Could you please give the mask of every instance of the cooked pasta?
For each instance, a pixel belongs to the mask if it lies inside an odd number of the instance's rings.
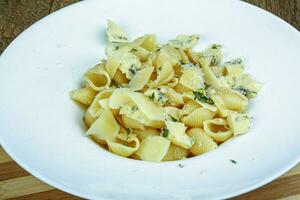
[[[199,52],[193,49],[199,41],[199,35],[180,35],[164,44],[160,44],[155,34],[146,34],[134,40],[129,40],[124,30],[115,23],[108,19],[107,36],[109,42],[105,50],[107,59],[87,70],[83,77],[86,82],[85,87],[71,91],[70,95],[73,100],[88,107],[83,118],[88,129],[85,135],[90,137],[96,142],[112,153],[128,158],[155,162],[179,160],[199,155],[213,150],[229,139],[243,134],[249,131],[251,119],[246,112],[249,104],[249,100],[257,96],[262,86],[245,72],[245,65],[242,59],[238,58],[227,62],[223,62],[222,46],[214,43],[204,50]]]

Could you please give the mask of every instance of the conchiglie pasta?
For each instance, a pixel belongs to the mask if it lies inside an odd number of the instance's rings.
[[[228,124],[230,128],[235,136],[238,135],[242,134],[247,133],[250,127],[250,118],[247,114],[231,113],[227,118]]]
[[[147,34],[139,38],[137,38],[134,42],[136,43],[143,48],[149,51],[153,51],[156,45],[156,36],[153,34]]]
[[[91,88],[89,87],[85,87],[87,88],[82,88],[75,90],[71,91],[70,95],[72,99],[84,105],[90,105],[93,101],[97,93]]]
[[[229,139],[233,134],[232,130],[230,129],[226,120],[221,118],[215,118],[215,119],[203,121],[203,125],[205,133],[211,137],[216,141],[221,142],[223,142]]]
[[[179,82],[179,79],[177,77],[173,77],[167,84],[167,86],[172,88],[176,86]]]
[[[111,42],[126,42],[127,40],[126,34],[117,24],[116,25],[113,21],[109,20],[107,22],[107,32],[108,40]]]
[[[100,91],[106,88],[106,90],[109,86],[111,82],[111,80],[108,73],[104,70],[104,68],[98,65],[96,65],[96,66],[87,71],[84,76],[86,80],[90,87],[96,91]]]
[[[196,90],[200,88],[204,88],[204,83],[203,74],[200,68],[199,68],[195,66],[189,66],[191,67],[186,67],[182,69],[183,73],[179,81],[179,83],[188,88],[193,89],[191,90]]]
[[[124,84],[129,82],[128,78],[127,80],[125,73],[124,75],[120,70],[117,70],[114,75],[113,78],[114,81],[119,85]]]
[[[165,86],[161,86],[158,88],[159,92],[160,92],[165,95],[168,99],[169,103],[174,106],[176,106],[180,105],[184,103],[183,100],[183,98],[181,94],[176,92],[175,90],[169,87]]]
[[[179,160],[187,158],[189,154],[189,151],[188,150],[176,145],[172,144],[169,147],[168,151],[164,158],[163,157],[163,161],[168,161]]]
[[[112,93],[113,91],[113,89],[108,89],[100,92],[96,95],[92,103],[87,110],[84,119],[84,120],[88,127],[89,126],[96,120],[98,116],[102,113],[103,109],[99,103],[99,100],[108,98]]]
[[[186,135],[185,130],[186,132],[187,127],[185,127],[183,123],[168,121],[166,121],[166,130],[168,130],[168,134],[167,137],[172,143],[187,149],[191,148],[194,142],[190,137]]]
[[[201,107],[195,110],[188,115],[182,118],[182,122],[187,126],[195,128],[199,127],[197,128],[203,127],[203,122],[206,120],[212,119],[216,114],[216,113],[209,110],[205,108]]]
[[[98,118],[91,126],[88,130],[85,135],[88,136],[92,136],[94,140],[100,144],[105,144],[105,141],[115,141],[117,133],[119,132],[120,128],[117,122],[111,112],[107,110],[103,110],[103,111]]]
[[[165,107],[166,119],[166,120],[173,121],[179,121],[180,117],[179,113],[180,113],[181,110],[179,108],[175,107],[167,106],[169,107]]]
[[[139,122],[138,121],[126,116],[127,115],[122,115],[122,119],[125,127],[138,129],[145,130],[144,126]]]
[[[147,67],[139,71],[135,74],[131,80],[128,85],[133,91],[140,90],[146,85],[149,80],[151,75],[153,71],[153,67]]]
[[[193,138],[195,142],[191,148],[188,150],[194,155],[199,155],[215,149],[218,146],[216,142],[205,133],[203,129],[197,128],[192,128],[187,131],[187,135],[192,138]]]
[[[159,136],[148,136],[140,143],[140,147],[137,151],[136,154],[143,160],[157,162],[159,162],[164,158],[168,151],[170,145],[170,141],[167,139],[163,137]]]
[[[153,81],[151,81],[147,84],[151,87],[154,87],[168,83],[173,77],[174,75],[174,71],[171,64],[170,63],[166,63],[166,64],[160,66],[156,68],[157,76],[157,78]]]
[[[168,43],[169,45],[177,48],[190,49],[192,48],[198,43],[199,39],[199,35],[185,35],[181,34],[183,35],[178,35],[175,39],[168,41]]]
[[[178,83],[174,88],[175,91],[179,93],[187,93],[192,91],[192,89],[187,87],[180,83]]]
[[[193,100],[188,100],[184,105],[182,109],[179,112],[179,116],[184,116],[188,115],[194,111],[195,110],[201,107],[201,105],[200,105],[196,102]]]
[[[128,157],[132,155],[134,152],[138,150],[139,146],[139,141],[135,135],[131,134],[128,135],[125,133],[121,134],[119,134],[116,136],[116,140],[114,141],[107,140],[107,144],[109,148],[109,152],[110,151],[116,154],[124,157]]]
[[[139,140],[139,141],[143,141],[146,137],[151,136],[159,136],[160,134],[160,133],[157,129],[153,128],[147,128],[144,130],[134,130],[134,134],[136,134],[136,135]]]
[[[143,48],[139,46],[132,48],[130,52],[137,56],[140,60],[142,62],[148,61],[147,60],[149,55],[149,51],[144,48]]]

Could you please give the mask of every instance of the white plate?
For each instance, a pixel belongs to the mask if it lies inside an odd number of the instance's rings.
[[[300,138],[299,108],[300,96],[299,90],[300,38],[299,32],[280,19],[260,9],[239,1],[197,0],[175,0],[165,1],[157,0],[145,1],[135,0],[129,1],[107,0],[95,1],[91,0],[82,2],[61,10],[41,20],[22,33],[3,53],[0,60],[0,142],[3,147],[21,166],[40,179],[64,191],[90,199],[173,199],[222,199],[238,195],[254,189],[269,182],[285,172],[299,162],[300,158],[299,142]],[[111,18],[125,28],[131,38],[147,33],[156,33],[162,42],[181,33],[200,33],[203,39],[199,49],[210,43],[215,42],[223,45],[226,59],[243,56],[247,64],[247,70],[258,80],[263,82],[264,86],[258,98],[251,102],[250,112],[254,117],[253,125],[249,133],[229,141],[214,151],[198,157],[176,162],[153,163],[131,160],[114,155],[100,148],[87,138],[83,137],[82,119],[83,111],[69,99],[68,91],[79,86],[84,71],[104,57],[106,19]],[[236,160],[238,164],[233,164],[230,159]],[[179,163],[185,166],[180,168]]]

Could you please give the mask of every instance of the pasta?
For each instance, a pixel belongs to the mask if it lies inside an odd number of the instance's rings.
[[[87,70],[83,77],[86,82],[86,86],[69,92],[71,99],[87,107],[84,117],[84,121],[88,128],[85,135],[90,137],[105,149],[117,155],[137,160],[142,160],[155,162],[179,160],[200,155],[213,150],[229,139],[246,133],[250,130],[251,119],[247,113],[247,109],[251,99],[256,97],[262,86],[245,72],[245,65],[242,59],[238,58],[223,63],[222,45],[213,44],[201,52],[193,50],[199,40],[199,35],[180,35],[164,44],[160,44],[155,34],[146,34],[134,40],[129,40],[124,30],[112,21],[108,19],[107,26],[107,37],[109,42],[105,50],[107,59]]]

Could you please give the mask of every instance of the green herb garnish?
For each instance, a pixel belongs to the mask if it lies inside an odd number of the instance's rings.
[[[172,121],[177,122],[178,120],[169,114],[168,114]]]
[[[243,60],[240,58],[238,58],[227,62],[225,62],[225,66],[227,64],[233,64],[234,65],[239,64],[243,64]]]
[[[149,97],[150,100],[154,100],[155,96],[154,91]]]
[[[232,164],[237,164],[237,162],[235,160],[231,159],[230,158],[230,162],[234,163]]]
[[[135,67],[133,66],[135,65],[131,65],[129,68],[129,71],[133,77],[135,75],[137,71]]]
[[[203,89],[201,89],[197,91],[193,91],[194,96],[194,100],[197,100],[201,102],[210,104],[214,104],[213,100],[209,97],[207,96],[205,90]]]
[[[211,49],[218,49],[222,47],[222,45],[217,44],[213,44],[211,47]]]
[[[164,103],[164,99],[166,99],[166,96],[162,93],[159,92],[158,95],[158,97],[157,101],[163,103]]]
[[[168,137],[169,131],[167,128],[163,128],[162,130],[161,128],[162,134],[163,137]]]
[[[185,166],[183,164],[179,163],[178,166],[179,168],[183,168]]]
[[[129,51],[131,52],[137,52],[138,50],[134,48]]]
[[[136,106],[132,106],[132,108],[131,108],[133,112],[137,111],[138,110],[138,106],[134,105]]]

